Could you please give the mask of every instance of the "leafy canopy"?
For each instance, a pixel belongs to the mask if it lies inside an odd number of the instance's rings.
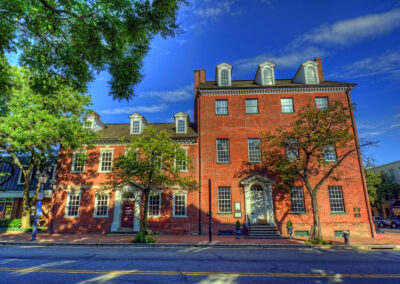
[[[59,77],[73,84],[74,88],[81,92],[85,92],[87,88],[87,83],[93,80],[95,72],[107,70],[111,75],[111,95],[118,100],[125,99],[129,100],[133,95],[133,86],[139,83],[142,77],[141,70],[143,57],[147,54],[151,40],[157,33],[164,37],[174,36],[178,28],[176,21],[176,13],[179,7],[186,0],[113,0],[109,1],[93,0],[0,0],[0,55],[13,52],[18,55],[21,66],[28,66],[33,70],[38,71],[38,79],[34,89],[43,94],[48,78],[54,78]],[[5,82],[0,73],[0,86]]]
[[[394,198],[395,194],[400,192],[400,185],[394,182],[384,173],[380,171],[373,171],[369,169],[365,169],[365,173],[366,179],[369,195],[369,197],[371,204],[377,207],[381,210],[382,208],[382,203],[385,199],[389,198]]]

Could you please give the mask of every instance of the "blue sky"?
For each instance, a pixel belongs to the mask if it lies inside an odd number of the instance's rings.
[[[108,94],[108,73],[98,74],[96,81],[91,83],[89,92],[93,99],[93,109],[100,114],[104,123],[128,123],[128,116],[136,111],[142,114],[151,122],[172,122],[174,112],[183,111],[193,115],[193,82],[195,69],[206,69],[207,80],[213,80],[215,76],[215,66],[222,62],[227,62],[233,65],[233,80],[254,80],[257,65],[268,59],[276,64],[276,79],[293,78],[299,65],[306,60],[321,56],[325,79],[358,83],[352,93],[352,99],[357,104],[356,123],[361,139],[380,140],[378,146],[365,150],[366,154],[375,157],[377,165],[400,159],[400,1],[338,0],[332,1],[238,0],[199,1],[189,0],[189,5],[180,10],[178,19],[184,32],[172,39],[155,38],[152,43],[152,48],[145,60],[143,69],[144,79],[135,89],[136,96],[130,103],[114,101]]]

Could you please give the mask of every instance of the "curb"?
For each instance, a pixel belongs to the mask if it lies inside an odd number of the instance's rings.
[[[0,241],[0,246],[28,246],[32,247],[36,246],[55,247],[85,247],[108,248],[115,248],[119,247],[130,248],[204,248],[227,248],[238,249],[242,248],[255,249],[289,249],[310,248],[326,250],[334,249],[337,250],[400,250],[400,245],[383,245],[379,244],[353,245],[316,245],[294,244],[220,244],[208,243],[204,244],[186,243],[155,243],[151,244],[129,243],[77,243],[55,242],[45,242],[41,243],[37,242],[14,242]]]

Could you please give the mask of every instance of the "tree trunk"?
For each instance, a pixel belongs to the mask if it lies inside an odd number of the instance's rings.
[[[313,231],[311,235],[311,240],[313,240],[316,238],[317,238],[321,239],[322,237],[321,226],[319,213],[317,197],[317,191],[315,191],[311,194],[312,202],[313,216],[314,222]]]
[[[22,214],[21,218],[22,228],[26,229],[31,227],[31,200],[29,196],[29,181],[25,180],[24,191],[23,195],[22,210]]]
[[[144,196],[144,200],[143,214],[141,220],[141,226],[140,231],[144,233],[145,233],[147,228],[148,208],[148,201],[150,193],[150,189],[145,189],[143,190]]]

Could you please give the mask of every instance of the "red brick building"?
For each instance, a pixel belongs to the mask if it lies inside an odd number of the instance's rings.
[[[350,103],[350,90],[356,85],[324,80],[320,58],[302,64],[292,79],[275,79],[273,63],[265,62],[259,65],[254,80],[244,81],[231,80],[232,66],[224,62],[216,67],[216,81],[206,81],[205,70],[195,70],[195,121],[191,123],[187,114],[181,112],[174,115],[175,123],[154,124],[157,129],[165,129],[187,150],[194,166],[189,169],[182,167],[182,175],[191,175],[199,184],[199,191],[187,192],[174,188],[153,193],[150,199],[150,212],[149,223],[151,228],[163,233],[208,233],[209,181],[211,186],[211,208],[214,233],[232,230],[236,221],[246,224],[265,223],[276,226],[285,235],[284,225],[289,218],[293,223],[296,235],[307,235],[313,223],[311,200],[306,190],[299,184],[288,193],[273,190],[271,180],[264,176],[256,174],[243,177],[240,173],[243,162],[257,163],[261,161],[260,138],[263,132],[284,124],[294,118],[296,111],[310,103],[322,108],[330,101],[339,100],[346,105]],[[87,125],[101,135],[95,148],[88,150],[87,159],[79,159],[79,153],[69,156],[62,152],[56,179],[54,229],[59,232],[103,232],[116,231],[126,228],[138,231],[141,206],[140,192],[131,187],[120,190],[105,189],[102,185],[106,182],[107,172],[111,171],[113,159],[124,152],[124,146],[118,141],[121,136],[139,135],[148,122],[144,117],[137,113],[130,115],[130,124],[103,124],[98,115],[94,115]],[[372,230],[368,195],[359,158],[349,157],[340,181],[325,183],[318,196],[323,236],[332,237],[344,230],[349,230],[352,236],[371,236]]]

